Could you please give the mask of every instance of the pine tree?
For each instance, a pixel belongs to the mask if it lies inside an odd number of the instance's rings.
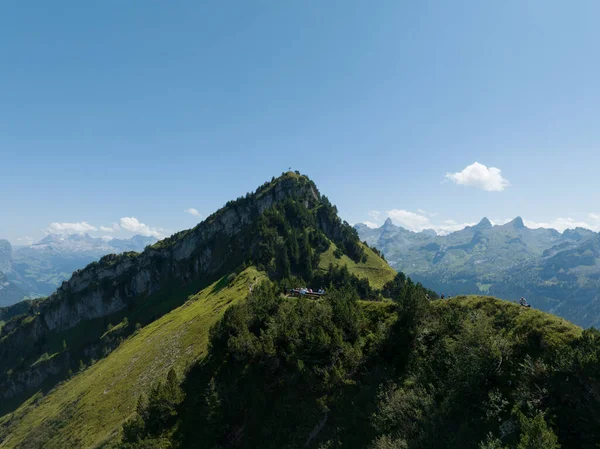
[[[137,405],[136,406],[136,410],[137,414],[145,420],[147,419],[148,415],[147,416],[148,410],[148,399],[147,397],[143,392],[138,399]]]
[[[128,443],[136,443],[146,435],[145,428],[145,424],[143,420],[140,416],[136,414],[129,420],[123,425],[123,433],[122,438],[123,442]]]
[[[179,384],[179,380],[175,371],[172,367],[168,373],[166,382],[158,382],[152,389],[148,398],[148,404],[146,408],[146,412],[147,416],[144,418],[148,432],[152,434],[157,434],[169,425],[177,415],[177,406],[182,402],[184,395]]]
[[[282,244],[279,244],[277,250],[277,258],[276,267],[278,275],[283,278],[289,278],[291,275],[291,266],[286,247]]]
[[[313,265],[312,267],[313,254],[308,233],[308,231],[304,230],[302,238],[302,251],[300,261],[301,268],[305,274],[306,280],[312,280],[313,276]]]
[[[490,432],[485,442],[481,442],[479,446],[479,449],[502,449],[502,441],[494,437]]]
[[[296,235],[296,233],[292,230],[290,234],[288,239],[289,257],[292,267],[296,270],[298,269],[300,261],[300,253],[298,241]]]
[[[165,386],[167,399],[174,404],[178,404],[182,401],[183,397],[183,393],[180,386],[180,381],[173,367],[168,371],[167,380]]]
[[[521,427],[521,434],[519,443],[516,449],[559,449],[558,438],[549,427],[544,419],[543,413],[539,412],[534,418],[528,418],[522,414],[520,415]]]

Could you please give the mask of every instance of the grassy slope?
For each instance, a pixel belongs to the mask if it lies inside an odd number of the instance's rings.
[[[382,259],[378,256],[369,248],[363,246],[368,257],[366,263],[356,263],[344,254],[339,260],[334,255],[337,246],[332,242],[329,249],[325,253],[321,254],[319,268],[326,270],[330,264],[337,265],[341,265],[346,264],[351,273],[361,278],[368,278],[371,286],[378,289],[382,288],[385,283],[392,280],[396,276],[396,271],[392,268]]]
[[[8,437],[0,444],[1,448],[35,447],[54,448],[95,448],[118,431],[122,423],[134,410],[139,393],[148,391],[149,386],[157,380],[165,377],[168,370],[173,366],[181,373],[192,361],[205,354],[210,326],[221,317],[227,306],[246,297],[250,286],[264,275],[249,267],[229,286],[222,280],[204,289],[183,305],[143,328],[124,342],[108,356],[61,385],[44,398],[32,398],[15,411],[0,420],[0,436]]]
[[[536,334],[549,344],[555,345],[562,343],[567,343],[580,336],[582,332],[581,328],[560,317],[531,308],[526,308],[514,303],[487,296],[458,296],[448,300],[432,301],[433,307],[452,307],[462,309],[479,310],[493,318],[494,322],[503,323],[508,331],[515,336]]]
[[[132,413],[140,392],[147,392],[149,386],[156,380],[164,377],[172,365],[181,372],[205,352],[209,328],[223,313],[227,305],[246,296],[249,284],[262,275],[252,268],[240,274],[232,286],[220,289],[225,284],[222,280],[206,288],[196,295],[194,299],[145,327],[124,342],[118,349],[80,374],[58,386],[45,397],[38,394],[21,405],[15,412],[0,418],[0,448],[27,447],[61,448],[66,447],[97,447],[120,430],[122,422]],[[368,277],[373,287],[380,288],[395,276],[395,271],[369,249],[365,248],[368,259],[365,263],[355,263],[345,255],[338,259],[333,255],[336,246],[332,243],[328,251],[321,256],[320,268],[325,269],[331,264],[348,266],[350,272],[360,277]],[[177,303],[176,298],[160,298],[160,304]],[[367,309],[374,307],[368,304]]]

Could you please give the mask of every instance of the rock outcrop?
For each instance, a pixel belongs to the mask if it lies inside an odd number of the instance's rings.
[[[275,203],[290,197],[302,201],[307,208],[314,208],[321,199],[313,183],[304,177],[285,176],[264,186],[254,194],[230,203],[191,230],[183,231],[153,245],[141,253],[127,253],[107,256],[81,270],[76,271],[69,280],[64,282],[53,295],[40,303],[36,313],[8,323],[0,332],[0,373],[17,364],[17,360],[33,356],[30,349],[40,347],[49,335],[65,331],[76,326],[81,322],[109,316],[126,308],[138,304],[170,283],[184,284],[197,279],[211,280],[243,253],[249,250],[247,240],[241,234],[248,231],[254,220]],[[30,366],[9,381],[0,382],[0,398],[8,397],[38,386],[43,380],[44,374]],[[53,370],[47,370],[47,376],[54,374]]]

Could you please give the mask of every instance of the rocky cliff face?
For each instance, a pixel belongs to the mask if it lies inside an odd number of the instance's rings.
[[[0,397],[7,399],[13,398],[24,391],[24,387],[31,388],[38,388],[44,381],[50,377],[59,375],[66,363],[68,363],[68,353],[56,356],[49,360],[37,363],[26,370],[17,371],[8,378],[2,385],[2,392]]]
[[[8,307],[0,307],[0,321],[6,322],[19,315],[28,314],[32,315],[36,313],[37,307],[37,301],[21,301],[15,304]],[[10,322],[5,325],[10,327],[13,322]],[[2,282],[2,276],[0,273],[0,282]]]
[[[76,235],[62,236],[49,234],[39,242],[29,246],[19,248],[12,250],[12,270],[7,275],[13,286],[18,287],[21,294],[9,296],[5,293],[0,292],[0,307],[9,306],[21,300],[25,297],[45,297],[54,293],[64,280],[68,279],[75,270],[80,269],[108,254],[131,251],[142,252],[148,245],[156,243],[156,239],[152,237],[135,236],[130,239],[113,239],[109,241],[87,235]],[[0,242],[0,264],[8,265],[2,262],[3,246]]]
[[[181,232],[148,248],[142,254],[126,253],[118,256],[110,255],[77,271],[51,296],[40,304],[37,314],[14,323],[10,322],[0,331],[0,374],[14,364],[19,357],[37,347],[51,334],[67,330],[84,321],[108,316],[131,305],[134,299],[138,301],[160,290],[169,282],[175,281],[184,284],[198,278],[209,278],[219,272],[228,261],[227,257],[214,257],[214,252],[218,250],[221,255],[230,248],[221,248],[218,243],[238,235],[270,206],[290,196],[303,202],[306,207],[311,208],[318,204],[320,197],[314,185],[305,178],[283,177],[252,196],[240,199],[217,212],[191,230]],[[38,368],[33,375],[33,368],[28,368],[7,383],[0,381],[0,399],[39,385],[44,377]],[[236,245],[244,250],[244,239],[240,238]],[[47,370],[48,375],[53,375],[53,370]]]
[[[310,185],[297,185],[291,180],[284,180],[263,195],[243,206],[226,208],[218,212],[192,230],[182,233],[181,238],[171,238],[172,244],[167,246],[156,245],[135,256],[125,255],[121,257],[104,259],[98,264],[92,264],[85,269],[75,272],[70,280],[66,282],[41,306],[40,317],[50,331],[57,331],[67,329],[76,325],[81,321],[109,315],[125,307],[130,298],[154,293],[161,289],[164,281],[176,278],[186,282],[204,274],[209,274],[218,270],[223,262],[212,259],[212,249],[210,244],[219,233],[229,237],[236,235],[258,215],[275,203],[290,195],[305,199],[305,207],[312,207],[319,199],[317,191]],[[112,264],[111,259],[116,259]]]

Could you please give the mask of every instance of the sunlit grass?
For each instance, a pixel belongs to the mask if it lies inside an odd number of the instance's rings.
[[[0,419],[0,441],[5,438],[0,447],[4,448],[29,447],[27,442],[44,441],[42,447],[47,449],[80,448],[98,447],[102,442],[117,435],[123,422],[133,411],[140,393],[146,392],[155,381],[164,377],[172,366],[181,374],[193,362],[206,353],[209,329],[222,315],[228,306],[247,297],[250,285],[265,277],[253,268],[248,268],[237,276],[229,286],[218,281],[195,295],[186,303],[141,329],[121,344],[115,351],[71,379],[59,385],[45,397],[35,396],[12,413]]]
[[[340,266],[344,264],[348,267],[350,273],[355,275],[360,278],[368,278],[371,286],[380,290],[386,282],[393,280],[397,272],[392,268],[382,259],[378,256],[369,248],[363,246],[367,259],[365,263],[356,263],[346,255],[342,255],[339,259],[335,257],[334,253],[337,248],[333,241],[328,250],[320,255],[320,259],[319,268],[323,270],[327,270],[330,264]]]

